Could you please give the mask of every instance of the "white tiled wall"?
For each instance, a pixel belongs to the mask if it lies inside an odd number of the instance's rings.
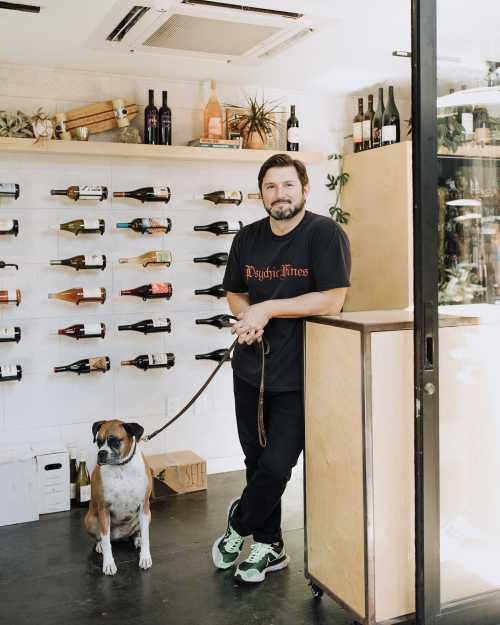
[[[20,236],[0,239],[0,259],[20,264],[20,271],[9,268],[0,272],[0,289],[20,288],[24,298],[19,308],[10,305],[0,308],[1,325],[16,324],[23,328],[20,344],[0,344],[0,362],[22,364],[24,374],[21,383],[11,382],[0,385],[0,440],[45,439],[58,435],[88,452],[91,467],[95,453],[91,441],[91,423],[96,420],[114,417],[141,422],[147,432],[155,429],[187,402],[209,374],[216,363],[194,360],[194,354],[228,346],[232,336],[228,331],[193,324],[195,319],[228,311],[225,300],[193,295],[194,289],[213,285],[221,281],[224,269],[191,262],[194,257],[229,250],[232,238],[193,232],[193,226],[223,219],[242,219],[246,224],[266,215],[259,202],[246,202],[239,206],[218,207],[191,199],[193,194],[220,189],[240,189],[245,193],[257,191],[258,164],[220,164],[71,156],[0,154],[0,182],[19,182],[22,194],[18,200],[0,199],[0,217],[20,219]],[[24,67],[0,66],[0,107],[30,113],[42,104],[51,113],[94,101],[122,96],[144,105],[148,88],[168,89],[174,122],[174,144],[181,144],[199,134],[206,87],[197,83],[166,83],[158,80]],[[193,409],[143,449],[149,453],[190,448],[207,459],[210,473],[243,467],[234,420],[231,368],[226,364]],[[343,134],[342,123],[346,103],[312,93],[266,93],[266,97],[281,97],[284,104],[296,103],[304,134],[303,149],[335,151]],[[104,184],[111,190],[126,190],[166,182],[174,193],[169,205],[142,205],[131,200],[107,200],[103,202],[73,202],[64,197],[50,197],[50,189],[77,184]],[[76,306],[47,298],[47,293],[77,286],[104,286],[108,294],[107,303]],[[154,215],[171,217],[174,229],[165,236],[144,236],[114,228],[115,222]],[[109,373],[84,376],[51,373],[53,366],[96,355],[109,355],[112,364]],[[173,369],[143,372],[132,367],[120,368],[120,360],[155,351],[174,351],[177,360]],[[105,271],[76,272],[65,267],[49,267],[49,259],[64,258],[80,253],[106,253],[109,262]],[[162,248],[171,250],[175,259],[171,268],[145,268],[118,264],[117,258]],[[171,281],[174,293],[170,301],[147,301],[118,295],[120,290],[155,281]],[[79,341],[50,334],[58,329],[82,321],[103,321],[107,327],[107,338]],[[328,163],[308,167],[313,189],[308,208],[327,215],[331,195],[324,186]],[[106,219],[105,235],[74,235],[50,230],[48,226],[81,217]],[[147,335],[117,331],[117,325],[161,315],[172,318],[172,333]],[[256,90],[219,84],[220,100],[241,104],[243,91],[253,94]],[[93,139],[110,138],[107,134]]]

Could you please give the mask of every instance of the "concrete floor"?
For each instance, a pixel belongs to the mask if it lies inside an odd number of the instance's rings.
[[[210,552],[213,540],[225,530],[227,503],[240,493],[244,483],[244,472],[235,472],[209,476],[209,491],[155,501],[152,506],[151,545],[153,567],[147,572],[139,570],[137,553],[129,543],[114,544],[113,549],[118,571],[113,578],[101,574],[101,557],[93,552],[93,543],[83,530],[83,510],[44,515],[39,522],[0,528],[0,623],[7,625],[211,625],[349,625],[353,620],[327,596],[314,601],[304,577],[303,545],[302,492],[300,474],[290,483],[284,503],[284,537],[291,564],[286,570],[270,574],[263,584],[243,586],[234,581],[231,570],[222,572],[213,568]]]

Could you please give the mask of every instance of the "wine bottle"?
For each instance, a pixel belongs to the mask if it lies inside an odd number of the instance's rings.
[[[18,307],[22,298],[20,289],[14,289],[12,290],[0,290],[0,304],[15,303]]]
[[[0,269],[4,269],[6,267],[12,266],[16,268],[17,271],[19,268],[18,264],[14,263],[8,263],[2,260],[0,260]]]
[[[127,263],[137,263],[145,267],[149,265],[164,265],[168,267],[172,264],[172,255],[170,251],[158,250],[152,250],[136,257],[120,258],[118,262],[122,264]]]
[[[104,270],[106,266],[106,256],[102,254],[97,255],[77,255],[66,259],[56,260],[50,260],[49,263],[52,267],[58,265],[67,266],[73,268],[77,271],[81,269],[99,269]]]
[[[104,323],[100,322],[101,323],[79,323],[58,330],[56,334],[77,339],[94,338],[100,337],[104,339],[106,331],[106,327]]]
[[[228,191],[221,190],[199,195],[195,195],[193,199],[202,200],[206,200],[212,202],[217,205],[218,204],[231,204],[240,205],[243,200],[243,193],[240,191]]]
[[[468,142],[472,141],[474,137],[474,127],[473,112],[473,108],[471,104],[465,104],[461,109],[460,123],[464,129],[465,135],[465,140]],[[462,84],[462,89],[463,91],[467,90],[467,86]]]
[[[250,200],[262,200],[262,196],[261,193],[248,193],[247,195],[247,199]]]
[[[383,88],[379,88],[378,93],[378,101],[377,108],[374,115],[372,125],[372,148],[376,148],[381,147],[382,143],[382,133],[383,117],[385,109],[384,105],[383,96]]]
[[[53,226],[52,229],[70,232],[76,236],[81,233],[84,234],[90,234],[99,233],[103,235],[105,231],[105,221],[102,219],[77,219],[68,222]]]
[[[394,100],[394,87],[389,85],[389,92],[387,104],[383,115],[382,134],[382,145],[386,145],[396,143],[400,141],[400,116]]]
[[[160,317],[162,318],[147,319],[131,324],[118,325],[118,331],[134,331],[141,332],[146,335],[146,334],[163,332],[171,333],[171,322],[169,318]]]
[[[208,256],[202,257],[197,257],[193,258],[193,262],[198,263],[209,263],[218,267],[221,266],[226,265],[228,261],[228,253],[215,253]]]
[[[76,506],[86,507],[91,497],[91,482],[86,462],[86,455],[83,451],[80,456],[80,462],[79,462],[75,485],[75,502]]]
[[[291,105],[291,111],[290,116],[287,121],[287,151],[299,151],[300,138],[299,131],[299,122],[296,116],[295,111],[295,105]]]
[[[20,381],[22,377],[22,369],[21,365],[0,365],[0,382],[15,380]]]
[[[364,118],[363,107],[363,98],[358,98],[358,112],[355,116],[353,120],[353,148],[355,153],[362,151],[363,147],[363,122]]]
[[[0,235],[10,235],[12,234],[17,237],[19,230],[19,221],[16,219],[12,219],[10,220],[0,220]]]
[[[166,91],[162,91],[162,106],[159,110],[159,145],[172,145],[172,117],[171,110],[168,106],[167,102],[168,92]]]
[[[75,447],[70,447],[69,451],[70,459],[69,469],[70,485],[70,504],[73,508],[76,502],[76,482],[78,470],[77,465],[77,459],[76,461],[77,453]]]
[[[121,295],[130,295],[140,297],[145,301],[149,299],[155,299],[159,298],[170,299],[172,292],[172,285],[168,283],[159,282],[161,283],[153,283],[144,285],[131,289],[121,290]]]
[[[158,144],[158,110],[154,104],[154,90],[150,89],[149,92],[149,104],[145,107],[144,128],[144,143],[153,145]]]
[[[72,288],[64,291],[48,294],[48,299],[57,299],[70,302],[78,305],[82,302],[97,302],[104,304],[106,297],[106,288]]]
[[[474,132],[475,136],[475,141],[482,147],[483,147],[491,142],[491,132],[489,116],[487,109],[483,107],[477,107],[475,114]]]
[[[204,112],[204,138],[215,139],[223,139],[223,115],[222,108],[217,97],[216,90],[216,81],[211,79],[211,92],[206,106]]]
[[[148,354],[140,355],[133,359],[121,361],[121,366],[134,366],[145,371],[154,368],[171,368],[175,363],[175,357],[173,353],[158,353],[156,354]]]
[[[66,196],[74,201],[83,200],[98,200],[102,201],[108,198],[108,190],[106,186],[100,186],[83,185],[79,186],[71,186],[64,190],[60,190],[54,189],[50,192],[52,196]]]
[[[96,357],[82,359],[68,365],[54,367],[54,373],[67,372],[73,372],[79,375],[84,374],[88,374],[92,372],[102,372],[104,373],[110,370],[110,360],[108,356]]]
[[[116,223],[116,227],[120,229],[127,228],[142,234],[164,234],[169,233],[172,227],[172,223],[170,218],[136,218],[129,222],[122,222]]]
[[[0,342],[14,342],[19,343],[21,336],[21,328],[17,326],[11,326],[7,327],[0,327]]]
[[[0,183],[0,197],[8,197],[13,198],[17,200],[20,194],[20,185],[15,183]]]
[[[208,288],[202,289],[195,289],[194,293],[197,295],[210,295],[215,297],[219,299],[226,296],[226,292],[221,284],[217,284]]]
[[[196,360],[211,360],[219,362],[223,360],[224,357],[227,352],[227,349],[218,349],[207,353],[201,354],[196,354],[195,357]],[[232,359],[229,357],[228,362]]]
[[[226,328],[231,326],[233,321],[230,315],[226,314],[220,314],[208,318],[202,319],[196,319],[195,322],[198,325],[211,325],[219,329]]]
[[[362,124],[363,146],[363,150],[367,150],[372,148],[372,127],[373,119],[375,114],[373,106],[373,95],[369,93],[368,98],[368,109],[364,115],[364,119]]]
[[[169,203],[171,196],[171,192],[169,186],[152,186],[148,187],[136,188],[135,190],[122,192],[113,192],[113,198],[131,198],[143,202],[158,202]]]
[[[216,235],[229,234],[234,234],[238,232],[243,228],[243,223],[240,221],[235,222],[221,221],[217,221],[207,225],[194,226],[193,231],[199,231],[210,232]]]

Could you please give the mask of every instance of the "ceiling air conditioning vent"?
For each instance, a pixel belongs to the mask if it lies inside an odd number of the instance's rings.
[[[279,27],[268,26],[241,22],[231,22],[181,14],[174,14],[155,32],[143,42],[143,46],[228,55],[242,55],[256,46],[262,43],[281,30]]]
[[[137,23],[151,8],[137,5],[132,7],[122,20],[117,24],[106,38],[109,41],[120,42],[125,36]]]
[[[303,14],[285,11],[241,5],[236,5],[225,2],[220,2],[213,0],[182,0],[182,4],[189,5],[195,5],[207,7],[214,7],[226,9],[231,9],[251,13],[256,13],[264,15],[281,17],[293,19],[299,19],[303,17]]]

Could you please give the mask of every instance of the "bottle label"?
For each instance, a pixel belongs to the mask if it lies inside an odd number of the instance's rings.
[[[0,374],[2,378],[9,377],[17,377],[17,367],[14,365],[1,365],[0,368]]]
[[[90,500],[91,492],[91,487],[92,486],[89,485],[85,486],[80,486],[80,502],[86,502]]]
[[[154,231],[162,233],[162,231],[166,231],[168,228],[168,223],[166,218],[162,218],[158,219],[154,218],[144,218],[143,221],[143,227],[147,230]]]
[[[155,253],[155,262],[158,263],[165,263],[170,264],[171,262],[171,256],[169,252],[168,252],[159,251]]]
[[[461,118],[461,125],[463,126],[466,136],[470,136],[469,137],[473,135],[473,114],[468,112],[463,112]]]
[[[374,146],[379,145],[381,141],[381,129],[377,126],[374,125],[372,129],[372,142]]]
[[[241,228],[241,223],[237,221],[233,222],[227,222],[228,224],[228,230],[231,231],[239,231]]]
[[[363,133],[362,122],[354,122],[353,125],[353,142],[356,143],[361,143],[363,138]]]
[[[83,228],[86,230],[99,230],[100,227],[99,220],[90,220],[84,219],[83,222]]]
[[[393,125],[384,125],[382,129],[382,141],[383,143],[388,142],[396,142],[397,134],[396,129],[396,125],[392,124]]]
[[[13,183],[5,183],[1,184],[0,182],[0,195],[15,195],[16,191],[15,184]]]
[[[74,500],[76,497],[76,483],[72,483],[74,482],[70,483],[70,499]]]
[[[213,136],[217,137],[222,135],[222,117],[210,117],[208,121],[208,131],[209,137]]]
[[[83,299],[101,299],[102,296],[100,288],[83,288],[82,291],[82,295]]]
[[[13,327],[3,327],[5,328],[0,328],[0,339],[15,339],[15,328]]]
[[[161,327],[167,327],[169,326],[169,322],[167,318],[155,318],[157,319],[152,319],[152,326],[156,328]]]
[[[150,366],[159,365],[164,365],[168,364],[168,359],[167,354],[161,353],[159,354],[148,354],[148,362]]]
[[[15,290],[8,290],[7,293],[7,298],[9,302],[17,302],[17,291]]]
[[[289,143],[299,144],[300,142],[300,131],[298,127],[292,127],[288,129],[287,134],[287,139]]]
[[[106,372],[108,369],[106,359],[106,357],[95,357],[93,358],[89,358],[89,365],[90,371],[101,371]]]
[[[84,255],[84,263],[86,267],[93,266],[102,267],[104,264],[104,259],[102,255]]]
[[[96,186],[84,185],[78,187],[79,191],[79,195],[80,199],[89,198],[100,198],[103,194],[103,186]]]
[[[171,292],[170,285],[167,283],[152,283],[151,288],[153,294],[168,294]]]
[[[14,224],[13,220],[0,220],[0,231],[5,232],[7,232],[13,229],[14,225]]]
[[[371,137],[371,121],[369,120],[364,120],[362,123],[362,134],[363,142],[365,142],[370,141]]]
[[[97,324],[84,324],[83,327],[83,335],[86,336],[92,336],[96,335],[99,336],[102,334],[102,330],[101,326],[98,322]]]
[[[153,186],[153,192],[155,196],[160,197],[169,197],[170,194],[167,186]]]

